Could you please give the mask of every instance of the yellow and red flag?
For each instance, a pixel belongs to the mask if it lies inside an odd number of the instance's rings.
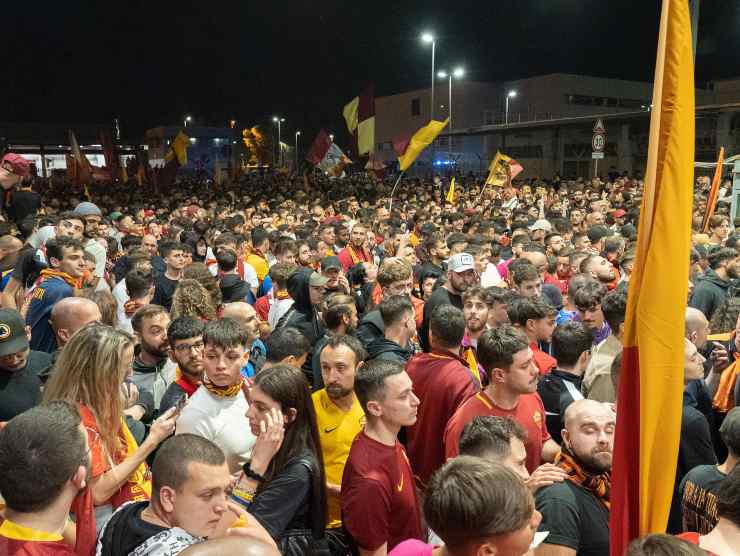
[[[721,147],[716,167],[707,201],[706,209],[702,225],[702,232],[707,233],[709,226],[709,220],[712,216],[716,207],[723,168],[724,156],[724,147]]]
[[[624,347],[618,398],[610,518],[610,551],[613,556],[622,556],[629,542],[636,537],[665,531],[673,492],[681,427],[684,366],[684,312],[687,298],[692,208],[695,131],[694,77],[691,28],[688,5],[684,0],[663,0],[654,84],[646,178],[638,231],[635,271],[630,280],[623,343]]]
[[[75,183],[78,185],[82,185],[90,182],[92,178],[92,169],[88,160],[81,150],[76,137],[73,131],[69,129],[69,137],[70,141],[72,158],[76,167],[75,176]]]
[[[523,170],[523,166],[515,160],[508,156],[497,151],[496,155],[491,163],[489,167],[489,174],[483,187],[490,185],[502,187],[510,184],[512,179],[518,175]]]
[[[409,142],[405,145],[403,153],[399,155],[399,166],[401,171],[407,170],[418,157],[425,148],[432,143],[449,122],[449,117],[442,122],[434,120],[432,120],[425,126],[421,128],[410,138]]]

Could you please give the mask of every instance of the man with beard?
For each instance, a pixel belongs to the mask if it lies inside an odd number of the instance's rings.
[[[84,244],[84,250],[95,258],[95,267],[91,285],[94,289],[100,280],[104,280],[104,276],[106,269],[107,254],[105,249],[97,240],[99,233],[99,227],[102,220],[102,212],[98,206],[89,202],[83,202],[78,204],[74,211],[79,216],[83,218],[85,224],[84,237],[86,241]]]
[[[599,255],[591,255],[580,262],[580,272],[589,275],[608,287],[612,284],[616,286],[617,273],[615,267],[605,258]]]
[[[483,381],[485,377],[485,370],[478,364],[476,355],[478,339],[488,327],[491,313],[494,309],[495,300],[493,295],[488,288],[483,288],[479,286],[472,286],[463,295],[463,313],[465,321],[465,332],[462,342],[463,357],[471,371],[477,373],[478,378]]]
[[[716,309],[724,303],[732,280],[737,279],[740,274],[740,262],[737,251],[732,248],[721,248],[709,253],[709,267],[702,277],[698,279],[690,300],[689,305],[702,311],[710,321]]]
[[[462,294],[470,287],[479,283],[480,277],[476,271],[474,258],[469,253],[459,253],[452,256],[449,260],[446,276],[447,282],[435,290],[424,306],[423,320],[419,332],[420,344],[425,352],[429,352],[431,348],[429,341],[429,327],[431,315],[436,307],[447,304],[453,305],[459,309],[463,308]]]
[[[480,389],[481,379],[476,365],[471,370],[469,362],[459,356],[465,328],[465,319],[462,311],[451,305],[441,305],[435,309],[431,319],[430,332],[431,353],[419,353],[407,364],[406,370],[413,383],[413,393],[420,401],[416,423],[406,428],[408,456],[415,474],[423,484],[427,483],[433,474],[445,461],[443,434],[449,419],[462,403]]]
[[[347,273],[352,266],[361,262],[372,262],[373,258],[367,247],[367,232],[368,228],[362,223],[358,221],[352,228],[350,235],[350,241],[345,248],[338,253],[338,258],[342,266],[343,271]]]
[[[133,363],[133,370],[132,381],[138,388],[151,393],[153,397],[155,407],[159,407],[163,396],[168,387],[175,379],[175,364],[168,357],[170,345],[167,336],[167,329],[170,323],[169,313],[162,307],[158,305],[148,305],[138,310],[134,315],[131,322],[135,334],[139,341],[135,349],[135,357]]]
[[[202,336],[204,327],[202,322],[192,317],[184,316],[178,318],[171,322],[167,330],[167,337],[170,348],[168,354],[171,360],[177,364],[175,381],[169,385],[162,397],[159,407],[161,414],[177,404],[184,394],[188,399],[201,384],[203,373],[203,340]]]
[[[87,436],[76,407],[68,402],[55,401],[32,408],[8,422],[0,436],[0,493],[5,503],[4,520],[0,526],[0,554],[35,554],[72,556],[91,552],[80,546],[82,534],[78,530],[78,553],[64,541],[61,534],[68,522],[71,505],[78,493],[86,486],[90,471],[90,458]]]
[[[322,315],[326,328],[326,332],[322,338],[318,340],[314,347],[312,358],[313,382],[312,386],[314,391],[324,387],[324,383],[322,377],[320,356],[324,346],[328,343],[331,337],[349,335],[354,337],[358,324],[358,315],[355,300],[352,296],[337,293],[327,297],[322,311]]]
[[[609,494],[610,490],[613,442],[616,416],[610,405],[592,400],[578,400],[570,405],[565,412],[563,436],[563,449],[556,459],[556,465],[568,473],[568,479],[539,490],[536,495],[536,508],[542,515],[541,531],[550,531],[548,536],[538,550],[538,555],[553,556],[586,555],[603,555],[609,553]]]
[[[327,528],[340,528],[342,524],[340,502],[342,477],[353,440],[362,429],[365,422],[364,412],[354,392],[355,373],[363,363],[366,353],[361,343],[354,336],[331,336],[319,354],[322,379],[325,387],[313,393],[312,398],[316,414],[317,427],[319,434],[327,485]]]

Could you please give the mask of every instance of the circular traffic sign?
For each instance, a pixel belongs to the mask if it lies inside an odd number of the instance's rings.
[[[605,135],[600,133],[593,134],[592,143],[592,147],[594,152],[601,152],[605,149],[606,140]]]

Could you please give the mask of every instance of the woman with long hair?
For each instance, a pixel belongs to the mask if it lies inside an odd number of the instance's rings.
[[[127,401],[123,386],[124,380],[131,375],[134,350],[133,337],[127,333],[105,325],[95,323],[84,327],[73,335],[56,360],[53,373],[44,390],[44,401],[64,400],[78,405],[83,424],[87,431],[91,455],[90,488],[98,528],[102,527],[114,509],[128,501],[148,499],[151,492],[151,481],[146,459],[162,441],[173,433],[175,424],[174,408],[153,422],[146,440],[138,447],[123,417],[124,406]]]
[[[308,383],[300,370],[281,364],[258,372],[254,379],[247,416],[252,433],[257,437],[250,462],[245,466],[234,493],[235,498],[263,525],[286,553],[293,553],[296,547],[292,542],[298,534],[308,538],[315,523],[320,523],[322,537],[326,511],[325,476],[314,408]]]

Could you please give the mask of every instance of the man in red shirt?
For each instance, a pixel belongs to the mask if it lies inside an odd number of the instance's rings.
[[[338,253],[338,257],[344,272],[347,273],[352,266],[361,262],[372,262],[373,258],[366,246],[367,242],[367,233],[368,229],[363,223],[359,222],[352,227],[350,237],[350,241],[345,248]]]
[[[413,392],[411,380],[401,364],[392,361],[376,359],[359,368],[355,379],[354,390],[368,420],[363,431],[358,434],[352,445],[343,475],[341,490],[341,506],[344,526],[358,547],[360,556],[384,556],[401,541],[411,538],[426,540],[426,530],[422,527],[420,503],[417,497],[413,473],[405,452],[397,437],[402,426],[410,427],[416,422],[419,400]]]
[[[558,311],[548,303],[540,298],[523,298],[512,302],[516,304],[512,314],[512,323],[526,336],[533,353],[534,363],[541,375],[548,373],[557,366],[557,360],[539,348],[539,342],[551,342],[552,336],[555,329],[555,319]]]
[[[90,468],[90,458],[87,436],[76,407],[68,402],[57,401],[37,406],[10,420],[0,435],[0,493],[6,504],[4,519],[0,528],[0,554],[28,554],[73,556],[77,553],[63,539],[62,534],[68,521],[71,504],[81,489],[85,488]],[[92,552],[94,536],[83,534],[83,530],[94,534],[94,529],[78,523],[78,554]]]
[[[451,305],[440,305],[433,311],[430,323],[430,336],[431,352],[420,353],[408,362],[406,370],[413,383],[414,393],[420,401],[416,423],[406,429],[409,458],[414,472],[425,486],[431,476],[445,461],[443,434],[448,420],[462,403],[480,389],[480,378],[473,375],[467,362],[460,357],[460,348],[465,328],[463,312]]]
[[[489,415],[511,418],[523,426],[527,433],[526,450],[527,454],[526,467],[533,476],[543,461],[552,462],[560,448],[550,437],[546,427],[544,406],[537,392],[538,370],[534,364],[532,351],[526,339],[511,326],[504,325],[496,329],[488,330],[481,337],[478,344],[478,356],[489,377],[489,386],[463,403],[448,422],[444,437],[445,454],[448,458],[457,456],[459,452],[459,440],[464,426],[476,416]]]

